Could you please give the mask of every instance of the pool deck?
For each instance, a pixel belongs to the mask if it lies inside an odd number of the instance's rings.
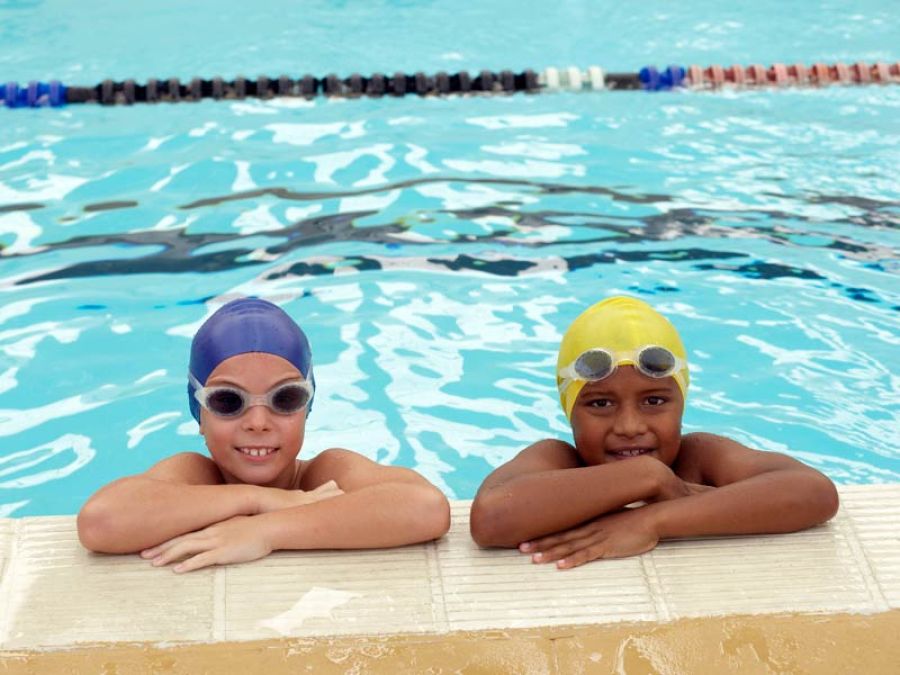
[[[480,550],[468,536],[468,501],[452,502],[452,531],[437,542],[384,551],[279,552],[253,563],[215,568],[182,575],[153,567],[136,556],[106,556],[87,553],[77,541],[73,517],[40,517],[0,520],[0,671],[38,672],[35,659],[53,660],[53,653],[92,650],[167,650],[230,645],[232,659],[248,653],[249,645],[306,652],[307,664],[317,644],[352,651],[378,648],[396,655],[399,639],[408,651],[419,644],[478,639],[496,655],[506,652],[504,666],[553,673],[562,642],[552,646],[555,655],[545,662],[533,650],[540,635],[575,636],[588,644],[601,626],[607,635],[638,635],[676,625],[689,632],[692,620],[712,618],[721,630],[732,618],[756,615],[811,616],[821,636],[828,631],[827,617],[848,615],[853,627],[833,628],[837,636],[849,636],[853,629],[874,639],[871,622],[882,614],[896,631],[900,606],[900,485],[842,486],[840,513],[825,526],[789,535],[713,538],[670,541],[639,557],[596,562],[567,572],[534,563],[516,551]],[[577,654],[595,664],[611,660],[585,647]],[[900,664],[900,653],[893,645],[882,656]],[[340,672],[342,660],[327,659]]]

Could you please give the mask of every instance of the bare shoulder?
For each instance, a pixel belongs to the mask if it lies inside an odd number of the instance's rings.
[[[485,480],[481,487],[482,490],[497,486],[515,477],[523,474],[579,467],[583,465],[574,447],[569,443],[556,439],[543,439],[523,449],[514,457],[494,470]]]
[[[209,457],[193,452],[182,452],[162,460],[146,471],[143,475],[148,478],[192,485],[212,485],[224,483],[220,470]]]
[[[715,434],[703,432],[695,432],[683,436],[677,460],[673,468],[678,476],[687,481],[716,486],[726,485],[766,472],[786,469],[815,472],[815,470],[786,455],[779,453],[752,449],[735,440]]]
[[[311,490],[331,480],[335,481],[343,491],[352,491],[378,483],[391,482],[410,482],[430,484],[424,477],[410,469],[380,464],[355,451],[342,448],[331,448],[322,452],[304,466],[300,482],[300,489]]]

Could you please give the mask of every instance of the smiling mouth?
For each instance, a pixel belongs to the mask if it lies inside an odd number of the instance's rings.
[[[606,454],[616,459],[625,459],[640,456],[652,452],[653,448],[645,448],[628,448],[616,450],[607,450]]]
[[[278,447],[248,446],[246,447],[239,447],[235,448],[238,452],[246,457],[257,460],[265,458],[278,451]]]

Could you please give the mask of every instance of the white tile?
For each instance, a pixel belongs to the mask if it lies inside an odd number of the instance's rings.
[[[0,518],[0,582],[1,584],[6,571],[12,551],[16,530],[16,520]]]
[[[453,630],[498,629],[625,620],[654,620],[657,615],[640,559],[613,560],[562,571],[551,565],[537,565],[515,550],[482,550],[471,540],[468,530],[469,502],[454,502],[452,510],[453,523],[450,532],[437,546],[449,626]]]
[[[135,556],[101,556],[88,553],[78,544],[73,517],[21,519],[15,556],[7,572],[15,577],[9,585],[6,623],[0,642],[1,649],[55,647],[94,642],[122,641],[209,640],[212,615],[212,571],[177,575],[166,569],[157,569]]]
[[[435,632],[445,627],[432,544],[380,551],[355,551],[279,552],[257,562],[225,568],[225,638],[229,640],[259,639],[283,636],[299,636]]]
[[[885,599],[887,606],[891,608],[900,608],[900,484],[873,486],[852,486],[854,489],[841,489],[842,509],[849,513],[853,529],[860,542],[862,550],[867,560],[880,591]]]
[[[0,519],[0,648],[2,648],[2,636],[6,634],[10,614],[11,588],[15,575],[9,570],[14,549],[17,529],[17,525],[20,521],[9,519]]]
[[[765,536],[729,537],[664,542],[649,554],[658,577],[660,589],[670,618],[737,613],[834,611],[873,611],[873,600],[853,550],[840,523],[833,521],[827,525],[797,533]]]

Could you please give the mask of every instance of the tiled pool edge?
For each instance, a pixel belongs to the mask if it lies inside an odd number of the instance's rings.
[[[837,518],[825,526],[793,535],[670,541],[640,558],[594,563],[568,572],[531,564],[514,551],[481,551],[469,540],[467,521],[468,502],[454,502],[452,531],[441,541],[392,551],[281,553],[248,565],[226,567],[180,576],[152,568],[134,556],[92,556],[78,546],[71,517],[0,519],[0,656],[36,650],[50,651],[100,643],[195,643],[291,639],[350,639],[354,636],[421,636],[422,641],[467,631],[513,631],[577,626],[654,625],[685,619],[737,615],[798,613],[875,615],[900,607],[900,485],[841,487],[842,506]]]

